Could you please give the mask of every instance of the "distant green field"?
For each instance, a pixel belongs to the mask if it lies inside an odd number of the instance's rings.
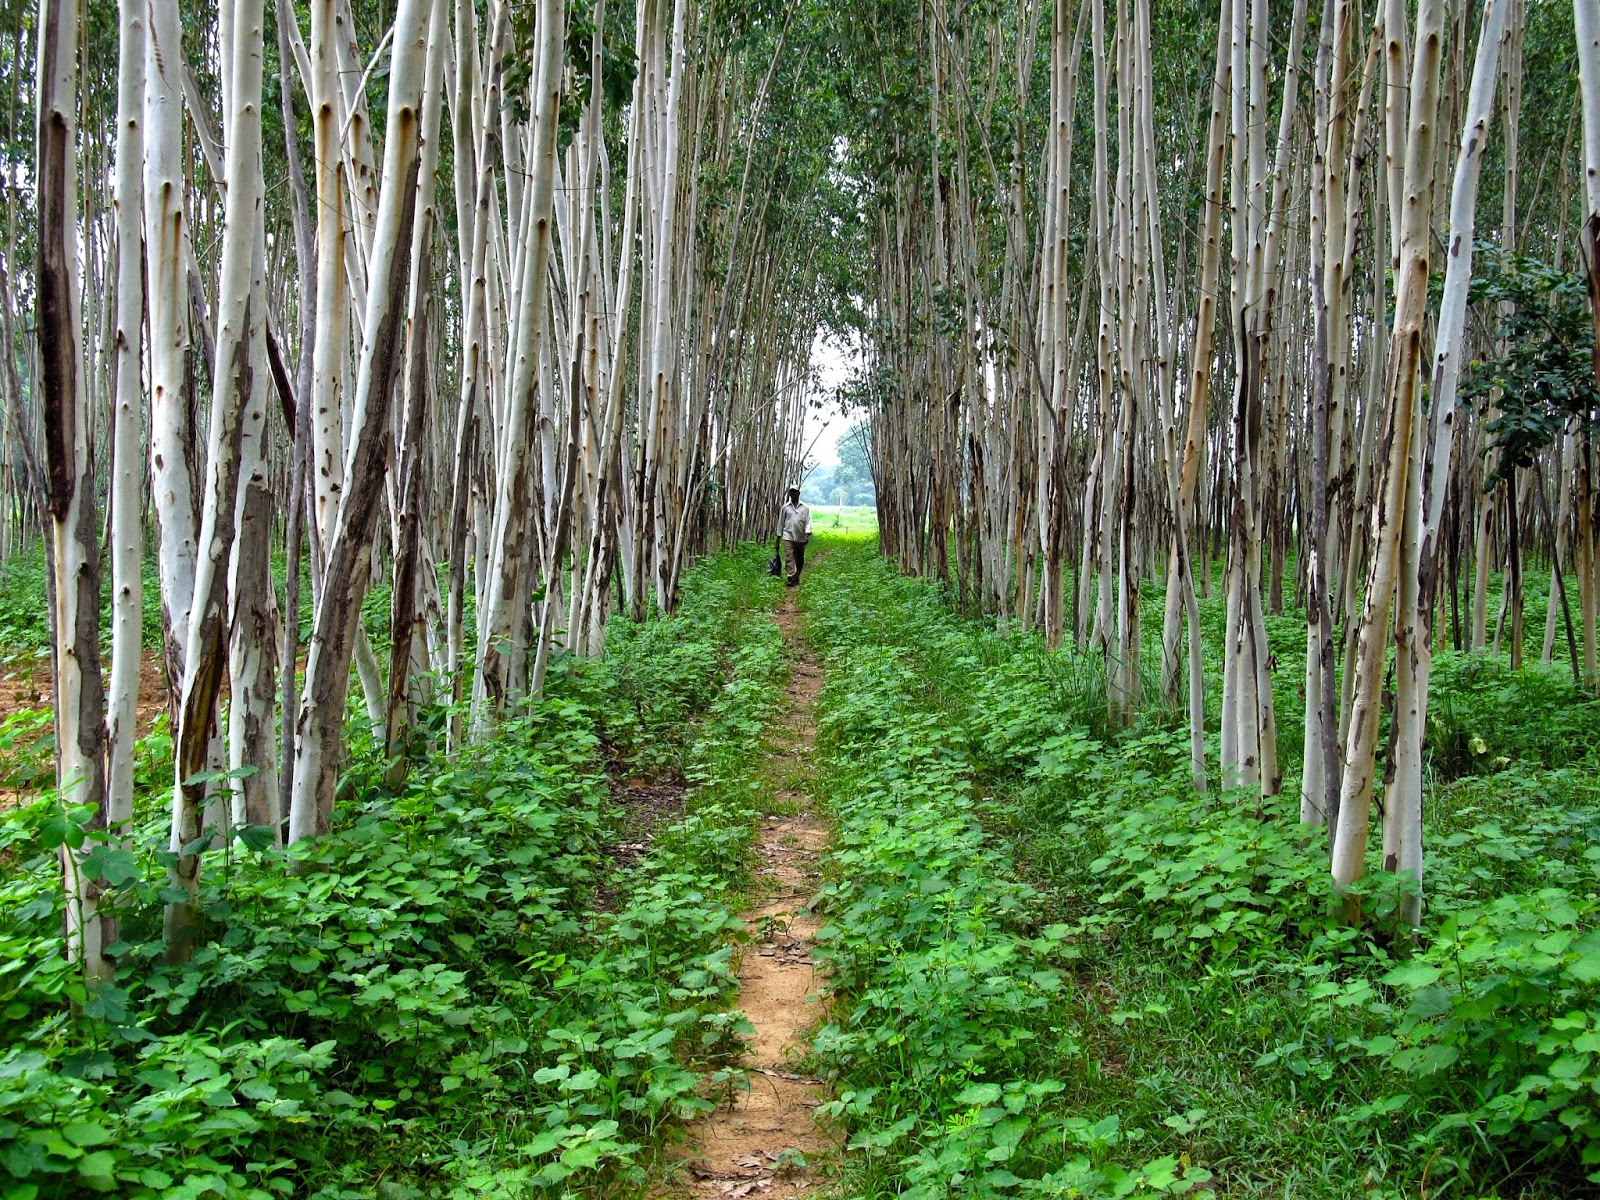
[[[853,533],[875,533],[878,528],[876,508],[870,505],[849,506],[825,505],[811,505],[813,529],[816,533],[836,532]]]

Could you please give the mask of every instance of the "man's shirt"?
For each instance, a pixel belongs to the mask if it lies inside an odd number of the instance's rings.
[[[779,536],[788,541],[807,541],[812,533],[810,508],[803,503],[786,503],[780,513]]]

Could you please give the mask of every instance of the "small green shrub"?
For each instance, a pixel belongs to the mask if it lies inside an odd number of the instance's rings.
[[[1556,769],[1600,746],[1600,700],[1579,692],[1561,666],[1531,664],[1513,673],[1506,659],[1484,654],[1437,654],[1431,676],[1428,721],[1428,748],[1431,765],[1442,780],[1503,770],[1513,764]]]
[[[48,708],[22,708],[8,715],[0,723],[0,786],[29,791],[54,785],[55,780],[55,741],[54,712]]]

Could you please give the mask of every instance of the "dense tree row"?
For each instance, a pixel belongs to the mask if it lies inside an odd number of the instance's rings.
[[[1389,712],[1381,861],[1420,880],[1423,753],[1430,655],[1436,645],[1523,655],[1523,566],[1538,558],[1553,570],[1544,658],[1562,643],[1581,686],[1596,687],[1600,573],[1593,439],[1600,403],[1600,20],[1593,0],[1383,1],[1227,0],[1205,13],[1146,0],[1084,0],[1051,6],[867,4],[843,74],[872,98],[850,145],[867,240],[861,390],[873,404],[873,459],[886,551],[902,568],[947,580],[959,602],[1103,653],[1110,718],[1126,724],[1146,705],[1140,591],[1165,590],[1158,683],[1164,703],[1189,711],[1196,788],[1207,787],[1207,712],[1197,596],[1221,587],[1227,614],[1218,732],[1221,783],[1276,793],[1284,782],[1266,617],[1294,598],[1307,612],[1303,820],[1329,825],[1333,879],[1347,887],[1365,870],[1383,712]],[[1505,579],[1496,622],[1489,622],[1493,573]]]
[[[330,825],[352,693],[398,775],[423,739],[459,746],[542,686],[557,653],[597,653],[609,615],[674,608],[685,564],[710,546],[768,531],[773,496],[801,467],[812,343],[824,327],[858,340],[864,365],[844,394],[871,411],[869,458],[886,555],[950,584],[957,601],[1102,653],[1110,719],[1128,724],[1153,698],[1188,711],[1195,781],[1277,792],[1283,781],[1267,617],[1293,599],[1307,613],[1302,817],[1329,827],[1333,878],[1344,887],[1365,869],[1375,778],[1387,753],[1382,862],[1420,878],[1422,769],[1430,656],[1438,645],[1523,652],[1524,566],[1548,562],[1553,582],[1542,648],[1593,690],[1600,674],[1600,542],[1592,438],[1600,406],[1600,13],[1594,0],[1222,1],[1214,14],[1167,3],[852,0],[841,5],[582,0],[228,0],[219,6],[10,0],[0,62],[6,209],[0,330],[0,553],[42,533],[51,565],[60,784],[114,843],[129,819],[144,607],[159,607],[174,740],[170,954],[187,954],[203,855],[241,829],[296,843]],[[78,850],[64,854],[74,948],[96,972],[111,930]],[[1220,704],[1207,702],[1198,599],[1219,588],[1227,604]],[[1142,590],[1163,591],[1159,665],[1143,663]],[[368,593],[388,586],[387,646],[359,618]],[[159,595],[142,594],[146,542]]]
[[[555,654],[598,652],[609,614],[674,608],[686,563],[712,546],[766,531],[783,483],[798,474],[813,335],[827,314],[817,255],[835,207],[823,113],[803,89],[789,12],[750,5],[473,0],[227,0],[219,6],[42,0],[33,14],[14,5],[4,61],[7,107],[4,499],[8,546],[43,524],[52,580],[60,782],[64,799],[89,813],[90,841],[64,852],[71,945],[95,974],[115,933],[82,860],[98,837],[116,843],[131,815],[143,606],[159,605],[175,748],[168,953],[189,953],[201,859],[240,831],[293,843],[327,830],[334,807],[353,675],[364,718],[400,773],[420,739],[482,736],[507,708],[540,691]],[[391,610],[386,656],[359,617],[367,594],[386,582]],[[142,594],[146,534],[158,566],[159,596]],[[101,583],[110,585],[110,658],[102,657]],[[444,723],[417,721],[431,705],[446,705]]]

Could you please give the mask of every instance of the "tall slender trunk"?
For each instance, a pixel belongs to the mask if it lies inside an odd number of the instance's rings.
[[[139,0],[121,0],[119,11],[118,111],[114,195],[117,229],[115,377],[109,510],[112,598],[112,652],[106,715],[107,822],[113,830],[122,831],[133,818],[134,751],[142,649],[143,482],[142,425],[143,394],[141,345],[144,308],[142,235],[143,108],[146,40],[145,4]]]
[[[1399,266],[1380,437],[1375,462],[1372,517],[1373,549],[1357,646],[1343,785],[1333,850],[1332,873],[1336,886],[1346,888],[1364,872],[1374,777],[1385,646],[1388,641],[1390,613],[1401,568],[1410,476],[1420,456],[1413,452],[1429,265],[1429,222],[1435,158],[1433,147],[1438,101],[1443,5],[1440,0],[1423,0],[1418,12],[1405,146],[1401,212],[1396,241]],[[1359,903],[1352,899],[1348,909],[1353,920],[1360,917]],[[1404,31],[1393,27],[1386,30],[1392,45]]]
[[[312,0],[310,7],[310,91],[314,148],[317,227],[316,326],[311,397],[311,472],[314,500],[310,526],[313,537],[313,599],[320,599],[320,585],[341,497],[344,464],[343,397],[349,306],[346,273],[348,222],[342,146],[336,39],[339,35],[336,0]]]
[[[521,253],[520,307],[517,313],[516,355],[512,363],[503,435],[497,456],[495,494],[489,560],[492,564],[485,608],[481,613],[478,654],[484,701],[498,708],[519,692],[524,681],[516,677],[515,664],[525,658],[527,615],[518,599],[519,574],[526,569],[530,442],[530,400],[536,386],[544,328],[555,175],[556,128],[562,80],[563,36],[560,0],[539,0],[535,23],[539,43],[535,77],[532,159],[527,194],[528,216]],[[487,720],[487,711],[480,702],[477,722]]]
[[[295,381],[296,401],[288,496],[286,500],[284,603],[280,657],[281,684],[279,713],[280,743],[275,839],[280,839],[290,806],[294,755],[294,702],[297,697],[301,558],[307,512],[313,507],[308,496],[307,477],[311,454],[311,416],[317,296],[316,235],[300,154],[291,80],[291,64],[294,60],[291,30],[295,17],[290,0],[276,0],[280,63],[280,99],[284,114],[285,157],[291,192],[299,298],[299,355]]]
[[[1420,521],[1420,528],[1407,530],[1407,578],[1402,580],[1401,601],[1411,607],[1401,613],[1402,642],[1397,645],[1394,775],[1386,790],[1383,831],[1383,868],[1412,876],[1415,883],[1402,904],[1402,916],[1414,926],[1420,923],[1423,858],[1422,833],[1422,765],[1433,642],[1432,628],[1445,497],[1453,466],[1457,386],[1465,339],[1467,299],[1471,276],[1477,184],[1492,113],[1496,65],[1509,6],[1516,0],[1485,0],[1451,197],[1451,236],[1435,342],[1426,454],[1413,456],[1421,472],[1415,488],[1415,512],[1408,511],[1408,522]]]
[[[1595,333],[1593,360],[1596,385],[1600,387],[1600,0],[1573,0],[1583,124],[1583,214],[1581,241]],[[1587,585],[1581,589],[1584,633],[1584,679],[1590,691],[1600,690],[1600,529],[1596,529],[1600,516],[1595,499],[1594,449],[1590,440],[1584,440],[1579,466],[1578,539],[1580,579]]]
[[[218,296],[212,407],[195,584],[174,753],[175,772],[170,849],[175,857],[170,886],[185,898],[168,903],[165,922],[166,948],[169,961],[186,961],[198,935],[197,897],[201,850],[218,831],[209,827],[206,804],[218,699],[235,610],[229,599],[229,566],[241,529],[242,473],[258,470],[265,413],[265,333],[263,189],[261,173],[261,126],[263,6],[261,0],[232,0],[232,44],[224,47],[224,88],[230,96],[225,165],[227,189]],[[244,532],[264,560],[264,530]],[[271,684],[265,689],[270,712]]]
[[[187,362],[190,350],[188,257],[189,241],[183,171],[183,119],[181,74],[184,61],[177,5],[155,4],[147,6],[149,21],[145,49],[144,95],[145,187],[144,205],[149,343],[151,499],[156,521],[158,575],[163,613],[165,664],[172,729],[176,729],[181,699],[197,558],[198,511],[194,486],[192,449],[196,444]]]
[[[1327,592],[1328,470],[1329,403],[1332,389],[1328,322],[1327,249],[1333,243],[1328,228],[1329,191],[1337,191],[1340,181],[1332,162],[1342,169],[1342,148],[1336,160],[1330,139],[1337,88],[1331,78],[1336,72],[1342,80],[1349,30],[1349,5],[1325,0],[1315,75],[1315,158],[1310,211],[1313,330],[1310,420],[1311,456],[1309,521],[1304,544],[1306,588],[1307,636],[1301,811],[1301,822],[1318,826],[1327,822],[1327,761],[1323,749],[1329,738],[1324,721],[1322,660],[1325,646],[1331,651]]]
[[[399,417],[400,443],[396,455],[399,538],[394,558],[394,579],[391,591],[390,658],[385,723],[385,752],[396,765],[393,781],[406,762],[405,736],[413,704],[410,679],[421,589],[422,491],[426,407],[429,396],[428,327],[432,286],[431,249],[435,233],[434,195],[438,160],[447,36],[447,0],[428,0],[431,9],[423,90],[418,175],[417,213],[411,235],[409,293],[405,333],[405,360]]]
[[[373,539],[387,466],[392,413],[389,395],[400,366],[412,230],[416,214],[429,0],[401,0],[395,17],[382,182],[373,236],[363,342],[351,417],[352,436],[343,469],[345,481],[327,549],[323,586],[317,598],[296,730],[297,744],[289,823],[290,844],[329,828],[342,749],[342,728],[361,605],[370,580]]]
[[[91,806],[90,828],[104,829],[107,819],[104,749],[105,729],[99,641],[99,571],[92,431],[81,336],[76,166],[78,5],[74,0],[41,0],[38,15],[35,169],[38,239],[35,286],[41,399],[45,441],[46,497],[51,553],[51,608],[56,720],[58,789],[62,803]],[[66,943],[69,957],[81,962],[89,978],[104,978],[111,972],[103,951],[115,940],[115,928],[99,908],[100,886],[82,866],[89,843],[81,851],[63,843],[61,857],[66,894]]]

